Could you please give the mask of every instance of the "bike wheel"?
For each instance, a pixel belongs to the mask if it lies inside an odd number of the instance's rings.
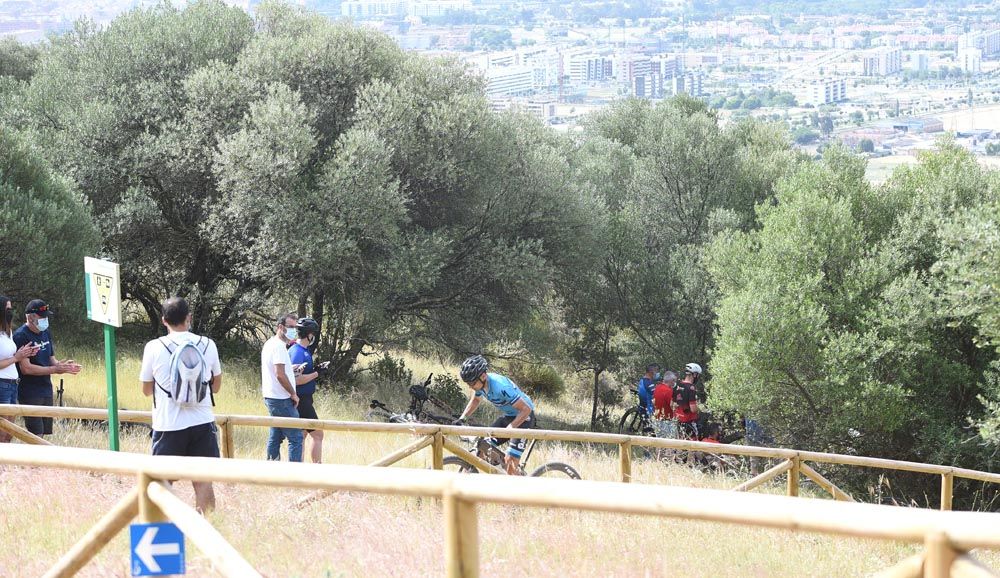
[[[448,471],[473,474],[478,473],[479,470],[474,466],[468,463],[456,456],[449,456],[444,458],[443,463],[443,471]]]
[[[552,477],[567,477],[570,479],[581,479],[580,474],[572,467],[566,464],[557,462],[551,462],[542,465],[531,473],[531,477],[539,477],[543,476]]]
[[[642,435],[642,419],[638,407],[633,407],[626,411],[619,423],[618,433],[626,435]]]
[[[373,409],[366,413],[365,417],[365,421],[372,422],[391,422],[392,415],[380,409]]]

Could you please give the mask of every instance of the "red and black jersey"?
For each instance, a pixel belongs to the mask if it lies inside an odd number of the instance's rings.
[[[674,388],[673,397],[673,401],[676,407],[675,412],[679,422],[684,423],[692,422],[698,420],[698,413],[691,411],[690,407],[692,402],[697,402],[698,396],[694,384],[678,382]]]

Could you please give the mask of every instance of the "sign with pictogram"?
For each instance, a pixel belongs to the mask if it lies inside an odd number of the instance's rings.
[[[185,574],[185,559],[184,536],[177,526],[171,523],[153,523],[151,524],[130,524],[131,564],[130,562],[132,576],[153,576]]]
[[[121,327],[121,307],[119,265],[109,261],[85,257],[85,275],[87,314],[88,319],[116,327]]]
[[[105,343],[105,363],[108,390],[109,436],[109,448],[114,451],[119,451],[119,429],[116,375],[116,352],[115,329],[122,326],[122,315],[119,264],[89,257],[84,258],[87,318],[103,324]]]

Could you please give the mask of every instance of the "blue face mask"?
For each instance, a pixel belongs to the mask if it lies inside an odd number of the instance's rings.
[[[661,374],[659,373],[655,373],[654,378],[656,380],[660,380],[661,376]]]
[[[46,318],[39,318],[37,322],[37,325],[40,331],[44,331],[48,329],[49,325],[49,320]]]
[[[298,339],[297,328],[286,328],[285,336],[288,341],[295,341]]]

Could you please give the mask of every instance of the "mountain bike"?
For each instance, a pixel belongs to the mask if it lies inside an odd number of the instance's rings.
[[[637,436],[659,437],[653,419],[639,403],[624,413],[619,422],[618,433],[626,435]],[[641,446],[631,446],[635,458],[661,458],[665,451]],[[638,399],[639,390],[635,388],[629,389]]]
[[[449,425],[459,417],[449,405],[432,395],[430,387],[433,376],[432,372],[422,384],[414,384],[409,387],[410,404],[406,412],[395,412],[383,403],[376,399],[371,400],[368,411],[365,417],[366,421],[383,421],[391,423],[429,423]]]
[[[461,436],[462,440],[470,444],[468,451],[503,471],[505,467],[504,460],[505,454],[493,437],[488,438],[468,436]],[[580,474],[573,467],[561,462],[549,462],[543,464],[531,472],[530,476],[537,477],[549,475],[551,477],[566,477],[570,479],[581,479]],[[449,456],[444,458],[444,468],[447,470],[473,474],[479,471],[474,465],[470,464],[458,456]],[[527,463],[538,440],[533,439],[528,442],[520,461],[518,475],[527,475]]]
[[[646,436],[655,436],[655,430],[650,416],[642,405],[637,405],[627,410],[619,422],[618,433],[627,435]],[[639,392],[636,388],[630,388],[630,391],[638,397]]]

